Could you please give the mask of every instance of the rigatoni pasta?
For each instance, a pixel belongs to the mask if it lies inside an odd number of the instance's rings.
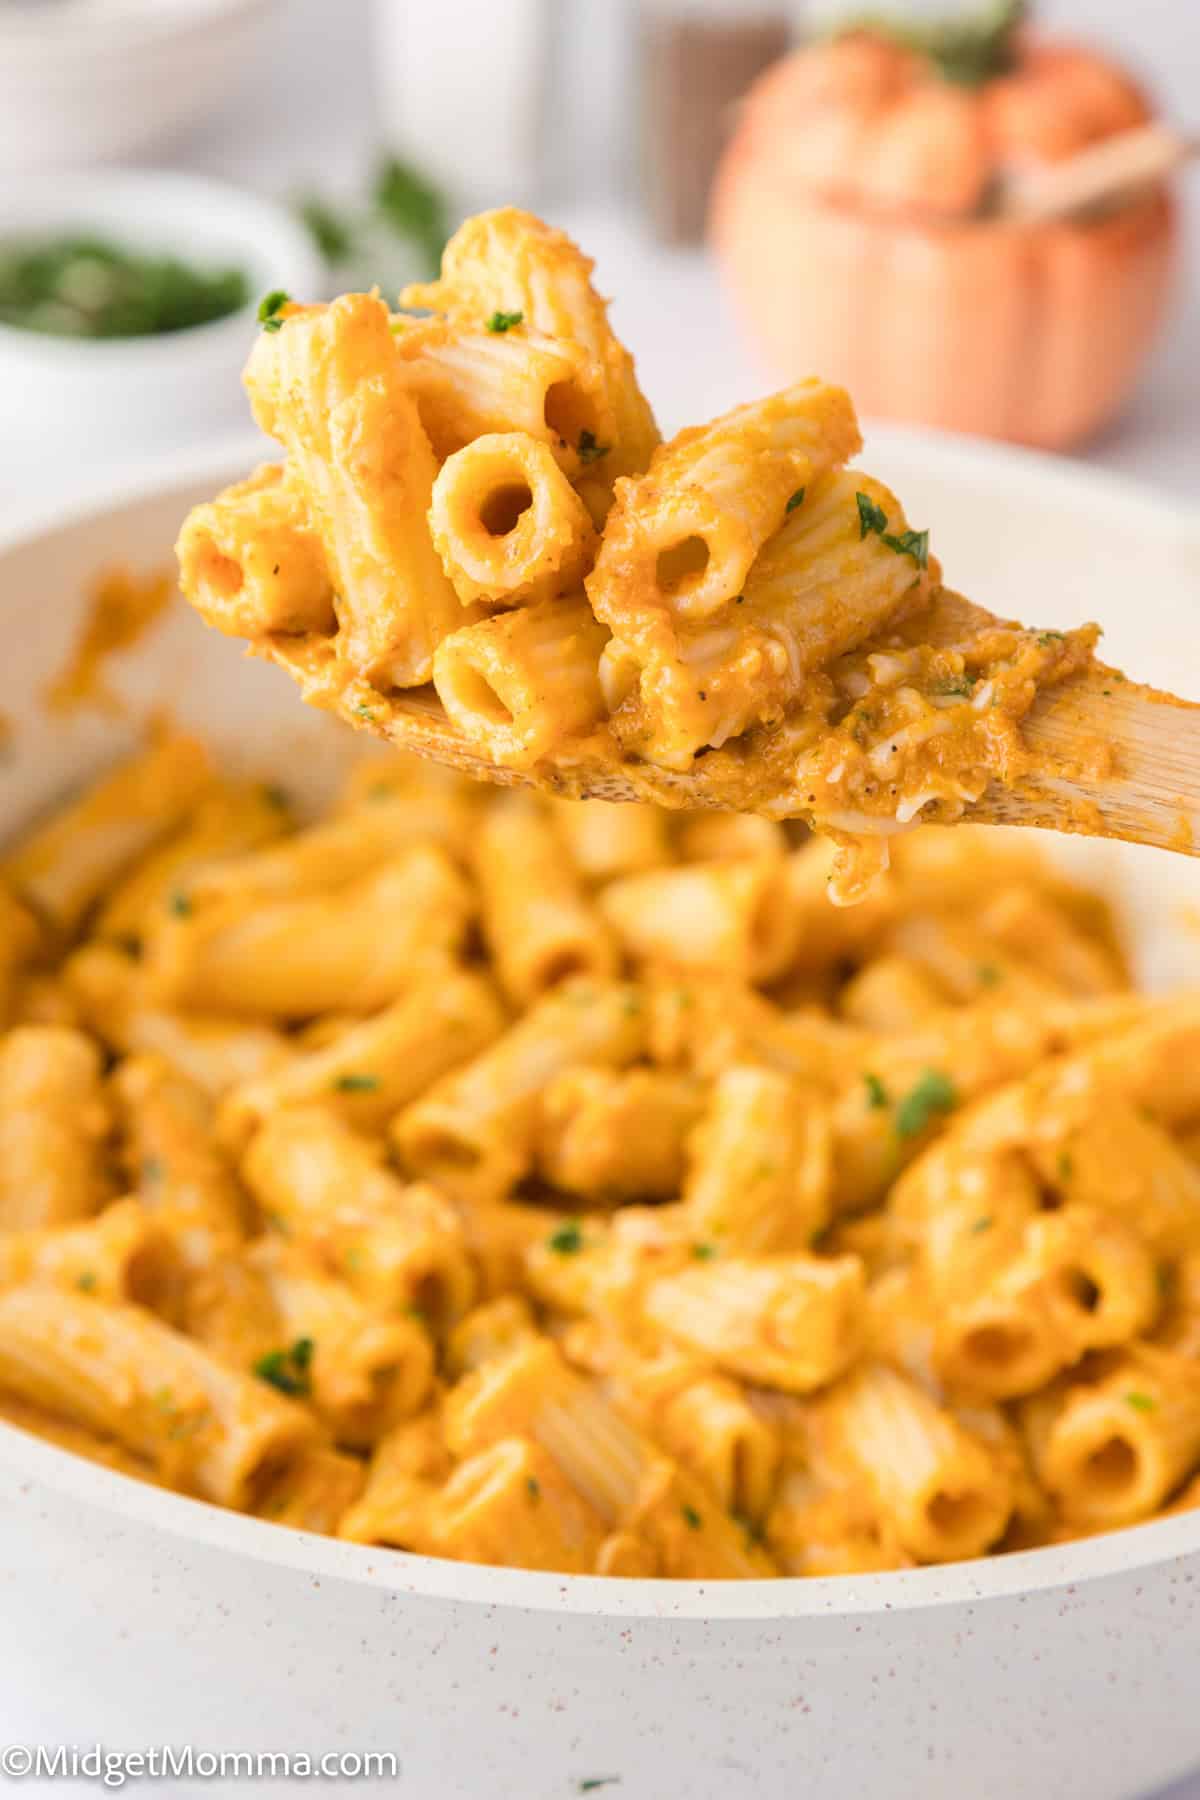
[[[201,772],[167,819],[151,751],[152,825],[49,897],[11,900],[12,1019],[0,1036],[0,1429],[23,1429],[116,1470],[351,1543],[572,1574],[703,1580],[873,1573],[1065,1539],[1187,1505],[1200,1471],[1200,1012],[1194,999],[1148,1000],[1132,993],[1111,918],[1095,897],[981,834],[929,835],[900,849],[886,883],[856,915],[828,906],[829,853],[765,821],[479,795],[458,777],[375,759],[353,770],[328,816],[300,825],[271,782],[221,780],[194,746],[181,766]],[[66,809],[83,831],[146,778],[144,761]],[[55,867],[70,865],[70,835],[50,828]]]

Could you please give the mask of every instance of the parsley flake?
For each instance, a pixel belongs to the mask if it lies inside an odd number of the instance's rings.
[[[611,449],[610,445],[599,443],[594,434],[589,430],[585,429],[581,432],[578,444],[578,453],[581,461],[584,465],[588,465],[607,455]]]
[[[541,1495],[541,1490],[539,1481],[533,1475],[526,1478],[527,1492],[532,1500],[537,1501]]]
[[[882,541],[897,554],[910,555],[921,570],[928,568],[929,548],[929,530],[919,531],[907,530],[900,534],[891,534],[881,529]]]
[[[789,498],[786,504],[785,513],[790,514],[802,505],[806,494],[806,487],[801,485]]]
[[[363,1073],[347,1073],[336,1077],[333,1083],[334,1090],[343,1093],[369,1093],[377,1091],[380,1085],[378,1077]]]
[[[508,312],[497,309],[485,321],[487,332],[494,334],[504,334],[523,323],[524,313],[520,310]]]
[[[715,1244],[707,1242],[697,1242],[692,1244],[690,1251],[691,1257],[698,1261],[708,1261],[716,1257],[717,1251]]]
[[[293,1396],[306,1395],[310,1390],[310,1368],[315,1344],[311,1338],[301,1337],[289,1347],[272,1350],[257,1359],[252,1366],[253,1373],[285,1395]]]
[[[1065,641],[1063,632],[1051,630],[1039,632],[1037,639],[1037,646],[1043,648],[1048,647],[1051,643]]]
[[[607,1786],[620,1784],[622,1777],[618,1775],[609,1775],[601,1777],[583,1778],[578,1783],[578,1791],[581,1795],[593,1792]]]
[[[951,1112],[958,1103],[958,1094],[950,1078],[939,1070],[927,1069],[897,1107],[895,1121],[896,1134],[903,1139],[919,1136],[937,1115]]]
[[[880,1110],[886,1108],[889,1103],[887,1091],[881,1079],[874,1073],[864,1072],[863,1081],[866,1089],[868,1106],[872,1110]]]
[[[97,1278],[94,1272],[84,1271],[77,1278],[76,1285],[80,1292],[90,1293],[95,1291],[97,1284]]]
[[[281,330],[283,323],[282,309],[291,303],[291,297],[285,290],[275,289],[267,293],[260,302],[257,313],[257,319],[263,330],[269,333],[275,333]]]
[[[984,963],[978,966],[976,971],[977,979],[983,987],[994,987],[1003,980],[1003,970],[994,964]]]
[[[572,1255],[581,1251],[583,1247],[583,1235],[579,1221],[573,1219],[565,1222],[549,1235],[546,1241],[548,1249],[560,1255]]]
[[[1074,1172],[1074,1165],[1073,1158],[1068,1151],[1062,1150],[1057,1157],[1057,1171],[1059,1179],[1063,1181],[1070,1180]]]
[[[1125,1396],[1127,1404],[1136,1411],[1146,1413],[1156,1411],[1156,1403],[1153,1397],[1145,1392],[1137,1391],[1130,1391]]]
[[[270,805],[280,811],[288,810],[290,803],[286,790],[278,784],[265,784],[262,790],[264,800]]]
[[[974,1221],[970,1228],[971,1235],[980,1235],[992,1228],[994,1224],[994,1218],[990,1215],[984,1215]]]
[[[694,1531],[702,1529],[703,1520],[699,1512],[689,1504],[684,1504],[681,1509],[682,1515],[687,1526]]]
[[[855,496],[857,505],[860,525],[860,540],[865,538],[871,531],[881,535],[886,532],[888,523],[887,515],[883,510],[868,494],[858,491]]]
[[[192,909],[192,904],[189,897],[184,893],[177,891],[171,894],[168,904],[169,909],[174,916],[181,917],[187,917],[191,915]]]

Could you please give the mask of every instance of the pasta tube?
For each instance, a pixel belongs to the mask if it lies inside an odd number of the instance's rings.
[[[599,980],[617,974],[618,954],[601,918],[562,857],[560,847],[544,811],[524,796],[505,796],[495,802],[481,822],[475,853],[475,870],[480,889],[484,936],[502,985],[512,1002],[527,1007],[549,989],[571,977],[586,976]]]
[[[234,1087],[224,1099],[217,1118],[217,1136],[231,1149],[239,1152],[264,1119],[284,1108],[322,1102],[348,1123],[368,1132],[379,1128],[441,1076],[480,1053],[501,1034],[505,1019],[490,984],[479,975],[450,967],[417,981],[410,992],[382,1012],[337,1032],[329,1043],[296,1056],[277,1070]]]
[[[1159,1509],[1200,1458],[1200,1371],[1191,1359],[1147,1345],[1112,1354],[1098,1380],[1070,1382],[1026,1403],[1025,1426],[1036,1472],[1070,1524],[1083,1528],[1110,1529],[1138,1522]]]
[[[338,1535],[350,1541],[424,1552],[431,1548],[431,1515],[438,1491],[451,1473],[451,1459],[444,1442],[439,1412],[433,1410],[396,1427],[378,1442],[368,1467],[366,1485],[360,1499],[341,1520]]]
[[[56,926],[69,934],[78,927],[91,905],[131,863],[143,855],[184,819],[212,777],[207,756],[196,740],[171,736],[129,761],[32,831],[6,860],[3,871],[13,887]]]
[[[605,882],[622,875],[638,873],[662,866],[671,860],[664,815],[658,808],[634,803],[614,803],[601,800],[572,801],[553,798],[549,801],[550,817],[579,875],[588,882]]]
[[[161,1224],[133,1198],[116,1201],[93,1218],[78,1224],[9,1233],[0,1237],[0,1289],[32,1283],[50,1285],[112,1302],[131,1302],[159,1311],[172,1288],[176,1259],[173,1244]]]
[[[826,476],[803,489],[804,500],[731,589],[723,565],[711,558],[695,581],[724,596],[721,617],[695,616],[685,580],[673,602],[627,586],[624,562],[609,571],[610,530],[587,586],[595,612],[615,634],[605,665],[613,728],[624,745],[667,768],[687,769],[699,748],[718,748],[756,724],[777,724],[787,708],[835,657],[855,648],[890,619],[928,602],[932,575],[874,532],[862,535],[859,506],[868,502],[891,520],[894,543],[907,529],[904,513],[891,491],[859,471]],[[884,741],[876,758],[882,774],[891,751]],[[860,723],[864,735],[875,725],[864,711]]]
[[[617,476],[645,470],[659,437],[653,416],[637,384],[632,359],[613,334],[607,320],[607,307],[591,285],[592,264],[569,239],[526,212],[506,207],[468,219],[445,246],[440,281],[407,287],[400,298],[405,306],[424,307],[476,328],[496,311],[520,314],[522,326],[581,350],[597,370],[604,435],[580,436],[576,444],[586,477],[608,489]],[[571,394],[556,396],[556,420],[565,432],[573,432],[577,422],[568,405]]]
[[[565,1478],[554,1460],[531,1439],[516,1437],[503,1439],[460,1464],[430,1506],[431,1547],[435,1554],[493,1565],[591,1574],[606,1534],[599,1515]]]
[[[124,1158],[129,1179],[136,1188],[143,1206],[161,1220],[189,1270],[204,1267],[222,1255],[234,1254],[245,1232],[244,1207],[235,1177],[212,1138],[212,1105],[207,1095],[161,1057],[147,1055],[127,1058],[114,1074],[112,1086],[124,1127]]]
[[[600,896],[599,907],[629,955],[635,958],[734,974],[746,982],[763,983],[780,973],[789,960],[795,940],[795,922],[787,905],[783,869],[775,857],[750,861],[697,863],[626,877],[608,884]]]
[[[391,1129],[402,1164],[415,1174],[449,1181],[487,1168],[502,1187],[515,1179],[532,1161],[540,1092],[553,1075],[579,1061],[620,1068],[633,1061],[644,1043],[645,1027],[641,993],[631,984],[595,982],[576,977],[547,995],[480,1056],[443,1078],[398,1116]]]
[[[684,1175],[686,1140],[702,1111],[702,1089],[692,1076],[667,1070],[636,1069],[623,1072],[579,1066],[562,1072],[548,1083],[542,1096],[537,1142],[538,1169],[554,1187],[606,1206],[637,1198],[670,1198],[678,1192]]]
[[[455,949],[464,936],[472,908],[471,897],[461,876],[442,851],[428,844],[395,854],[373,873],[337,892],[257,904],[240,896],[168,916],[152,942],[147,960],[148,979],[157,998],[170,1004],[210,1008],[244,1017],[293,1018],[334,1011],[369,1012],[394,1000],[410,986],[423,964]]]
[[[294,1455],[264,1490],[257,1506],[258,1516],[295,1529],[327,1535],[337,1535],[340,1524],[363,1491],[366,1475],[364,1465],[358,1458],[316,1445]]]
[[[417,1308],[434,1327],[443,1327],[465,1314],[475,1298],[476,1278],[454,1207],[432,1188],[405,1184],[383,1166],[378,1149],[324,1109],[308,1106],[278,1113],[266,1120],[242,1158],[242,1175],[270,1224],[286,1239],[310,1246],[370,1304],[389,1309]]]
[[[831,1381],[845,1369],[860,1347],[864,1296],[863,1266],[855,1256],[827,1259],[795,1255],[755,1261],[721,1257],[651,1283],[644,1294],[645,1316],[673,1339],[712,1359],[717,1366],[741,1378],[792,1393],[805,1394]]]
[[[335,598],[323,547],[312,527],[301,495],[280,466],[263,465],[247,479],[224,490],[214,501],[191,509],[176,545],[182,592],[209,625],[226,634],[253,639],[274,633],[331,633],[335,627]]]
[[[871,1485],[904,1550],[921,1562],[943,1562],[981,1555],[1002,1536],[1013,1508],[1013,1493],[996,1463],[980,1443],[911,1381],[881,1365],[866,1365],[846,1376],[817,1406],[813,1430],[824,1455]]]
[[[677,1468],[613,1410],[591,1383],[570,1370],[557,1350],[547,1339],[535,1339],[480,1367],[457,1384],[446,1399],[445,1438],[453,1453],[468,1457],[512,1435],[532,1437],[555,1462],[568,1482],[610,1527],[629,1531],[651,1543],[664,1574],[684,1578],[725,1578],[770,1572],[770,1564],[695,1478]]]
[[[203,1497],[234,1508],[249,1508],[271,1474],[314,1438],[314,1425],[303,1409],[254,1379],[224,1368],[196,1344],[135,1306],[114,1306],[47,1287],[23,1287],[0,1294],[0,1385],[27,1402],[45,1407],[147,1459],[165,1482],[193,1489]]]
[[[403,322],[393,318],[392,327],[406,385],[416,399],[420,417],[440,462],[487,433],[518,431],[550,446],[559,465],[574,475],[580,468],[579,445],[585,431],[595,446],[612,441],[613,423],[603,392],[603,369],[576,343],[554,338],[525,326],[497,333],[470,323],[455,327],[442,318]]]
[[[693,1138],[684,1201],[698,1239],[741,1257],[805,1250],[831,1217],[832,1138],[829,1108],[823,1097],[804,1083],[774,1070],[742,1065],[726,1069],[714,1084],[707,1112]]]
[[[283,1035],[268,1027],[211,1014],[181,1014],[149,1004],[139,967],[127,955],[97,943],[74,953],[65,966],[65,985],[88,1027],[114,1052],[156,1055],[212,1098],[234,1082],[252,1080],[286,1060],[290,1052]]]
[[[336,596],[338,658],[350,671],[386,686],[407,687],[428,681],[437,642],[462,622],[462,608],[433,548],[427,517],[437,466],[413,399],[406,387],[384,302],[369,295],[344,295],[327,307],[305,308],[288,316],[278,332],[260,334],[246,370],[246,384],[258,424],[287,448],[290,472],[323,549]]]
[[[72,1223],[96,1212],[111,1194],[103,1153],[111,1121],[102,1090],[100,1057],[93,1043],[83,1033],[64,1027],[21,1026],[0,1040],[0,1232]]]
[[[759,551],[780,529],[797,494],[821,474],[841,465],[862,446],[850,400],[844,391],[811,379],[683,433],[656,450],[646,474],[624,487],[608,524],[589,593],[598,615],[618,636],[638,643],[639,612],[664,611],[692,619],[710,618],[732,604],[743,589]]]
[[[527,767],[567,739],[585,734],[602,719],[604,707],[599,677],[600,658],[606,636],[582,596],[538,602],[454,631],[441,642],[434,657],[433,680],[439,697],[453,723],[496,762],[516,767]]]
[[[597,537],[589,514],[546,445],[518,431],[481,435],[448,458],[434,482],[428,523],[447,577],[464,605],[483,601],[525,606],[576,590],[594,560]]]
[[[201,798],[185,828],[139,862],[107,896],[96,921],[95,936],[137,951],[149,923],[156,923],[174,895],[188,895],[192,877],[214,859],[244,855],[281,836],[290,824],[286,796],[277,786],[260,782],[220,783]]]
[[[278,1357],[286,1369],[290,1346],[300,1343],[312,1347],[303,1359],[302,1379],[310,1392],[314,1408],[342,1447],[366,1448],[393,1425],[417,1412],[432,1392],[435,1354],[429,1332],[414,1317],[373,1314],[342,1280],[330,1274],[301,1250],[268,1238],[249,1252],[253,1266],[262,1273],[283,1331]]]

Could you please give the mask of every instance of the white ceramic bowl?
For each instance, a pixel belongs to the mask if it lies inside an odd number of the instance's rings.
[[[126,158],[184,130],[229,100],[253,72],[283,12],[284,0],[43,0],[0,9],[0,170],[19,172]]]
[[[129,339],[77,340],[0,326],[0,504],[15,491],[75,477],[87,464],[109,468],[137,453],[169,449],[228,431],[246,415],[240,374],[257,329],[255,315],[261,295],[278,286],[303,297],[318,293],[322,268],[303,227],[276,204],[222,183],[168,172],[115,170],[49,177],[7,185],[0,195],[0,244],[9,238],[35,240],[83,229],[145,253],[172,254],[204,268],[244,268],[248,283],[248,303],[225,318],[179,332]]]
[[[0,1740],[140,1747],[167,1742],[215,1750],[396,1751],[404,1773],[395,1790],[418,1800],[565,1800],[589,1781],[619,1776],[618,1800],[796,1800],[1008,1800],[1132,1800],[1200,1763],[1200,1512],[1064,1548],[940,1569],[859,1578],[704,1586],[567,1578],[442,1563],[311,1538],[141,1486],[0,1426]],[[991,606],[1067,626],[1096,613],[1109,621],[1111,654],[1137,673],[1200,695],[1200,639],[1194,624],[1200,529],[1151,498],[1047,458],[881,431],[871,435],[867,464],[896,485],[958,582]],[[0,768],[6,831],[124,745],[131,728],[96,719],[45,721],[36,699],[73,637],[84,581],[106,558],[161,563],[186,506],[242,471],[253,444],[164,464],[95,500],[50,508],[0,531],[4,640],[0,709],[17,723],[15,758]],[[343,738],[336,727],[302,711],[283,675],[247,660],[182,609],[121,670],[122,689],[141,706],[157,696],[225,748],[272,758],[290,784],[320,777]],[[1200,898],[1199,863],[1101,846],[1081,846],[1083,857],[1122,887],[1139,917],[1151,980],[1200,980],[1200,944],[1182,927],[1179,908]]]

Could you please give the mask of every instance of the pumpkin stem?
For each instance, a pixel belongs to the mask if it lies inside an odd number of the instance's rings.
[[[977,87],[1010,71],[1015,61],[1017,32],[1029,13],[1029,0],[992,0],[981,12],[965,18],[906,22],[897,16],[870,14],[858,16],[838,26],[836,35],[865,31],[885,38],[927,59],[944,80],[967,87]]]

